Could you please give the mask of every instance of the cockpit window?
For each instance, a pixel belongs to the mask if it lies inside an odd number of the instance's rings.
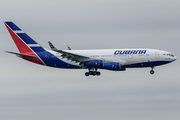
[[[171,54],[170,56],[174,57],[175,56]]]
[[[173,54],[169,54],[168,52],[167,56],[175,57],[174,56]]]

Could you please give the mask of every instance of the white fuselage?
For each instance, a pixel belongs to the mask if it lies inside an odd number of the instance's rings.
[[[118,62],[122,65],[120,66],[133,67],[148,67],[160,65],[168,63],[173,61],[177,59],[177,57],[172,55],[170,52],[160,50],[152,49],[104,49],[100,50],[64,50],[67,51],[70,53],[76,54],[88,57],[94,59],[100,59],[104,60],[105,64],[107,62]],[[63,61],[69,64],[79,66],[79,64],[75,62],[69,61],[68,59],[64,58],[62,58],[60,53],[52,52],[52,51],[50,52]],[[144,51],[142,50],[146,50],[146,52],[142,53],[139,51]],[[156,62],[155,64],[150,64],[147,66],[148,63],[153,63]],[[138,64],[139,65],[137,65],[134,64]],[[143,64],[145,63],[146,65]]]

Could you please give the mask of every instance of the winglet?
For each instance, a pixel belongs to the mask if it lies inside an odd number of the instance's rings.
[[[67,44],[68,50],[71,50],[71,47],[70,49],[69,44],[68,46]]]
[[[49,40],[48,42],[51,49],[52,50],[57,50],[56,46],[55,48],[54,46]]]

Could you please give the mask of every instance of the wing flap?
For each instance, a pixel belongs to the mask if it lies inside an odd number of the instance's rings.
[[[53,50],[62,54],[61,57],[63,58],[67,58],[69,60],[77,62],[82,62],[90,60],[92,60],[92,58],[85,56],[74,53],[61,50]],[[70,51],[70,50],[69,49],[69,51]]]
[[[53,50],[62,54],[62,56],[70,56],[71,55],[76,57],[87,58],[89,59],[90,58],[82,55],[81,55],[69,52],[68,52],[61,50]]]

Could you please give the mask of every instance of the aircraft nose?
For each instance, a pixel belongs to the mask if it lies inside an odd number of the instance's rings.
[[[177,60],[177,58],[178,57],[174,56],[173,61]]]

